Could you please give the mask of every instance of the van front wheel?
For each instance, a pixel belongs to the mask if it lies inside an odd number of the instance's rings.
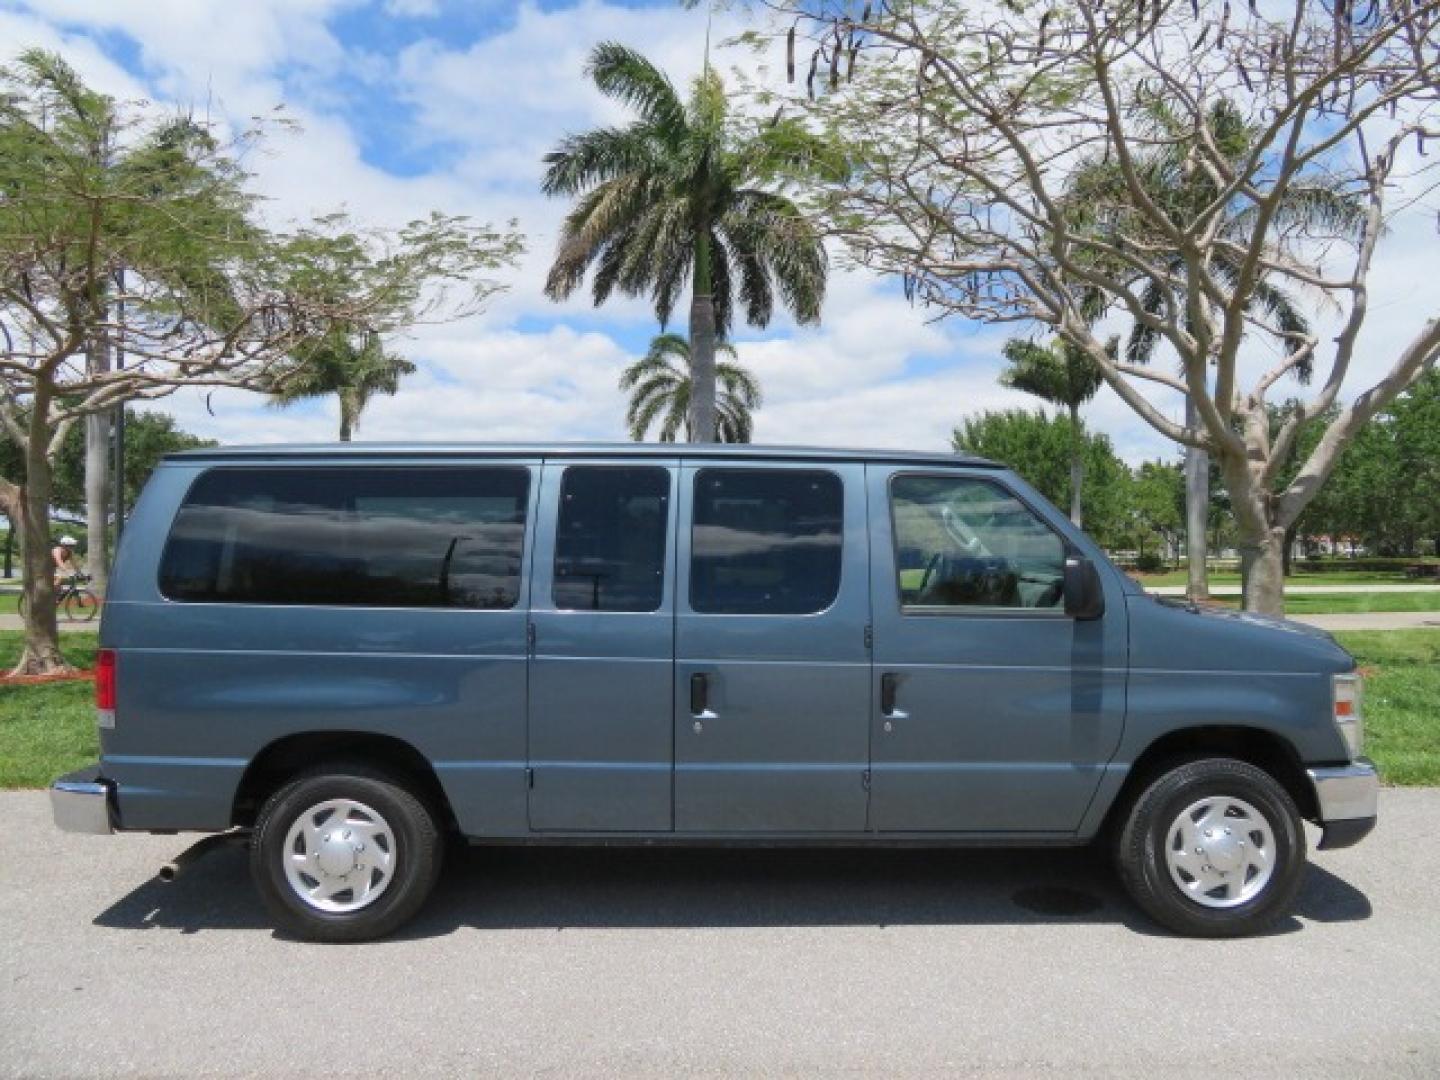
[[[416,796],[391,778],[361,766],[338,766],[301,775],[275,792],[262,807],[252,838],[251,871],[265,904],[282,927],[302,938],[319,941],[360,941],[383,937],[411,918],[425,902],[439,875],[442,847],[434,815]]]
[[[1301,881],[1305,863],[1305,840],[1300,816],[1289,793],[1270,774],[1239,760],[1219,758],[1191,761],[1162,774],[1148,785],[1131,806],[1118,840],[1118,864],[1123,883],[1139,905],[1159,923],[1184,935],[1207,937],[1237,937],[1258,932],[1288,912]]]

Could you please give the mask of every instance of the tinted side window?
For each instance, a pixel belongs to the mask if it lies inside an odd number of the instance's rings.
[[[646,612],[658,610],[662,601],[670,473],[658,467],[576,467],[564,470],[557,526],[553,597],[557,609]]]
[[[695,478],[690,596],[691,606],[696,612],[736,614],[809,614],[824,610],[835,600],[840,582],[843,509],[843,484],[833,472],[805,470],[705,469]]]
[[[359,468],[220,468],[202,475],[192,487],[176,519],[162,557],[159,587],[171,599],[200,602],[503,609],[513,607],[518,597],[529,480],[529,471],[518,467],[411,469]]]
[[[897,584],[902,605],[926,607],[978,607],[1059,608],[1063,603],[1064,542],[1021,502],[995,483],[963,477],[897,476],[890,485],[897,558]]]

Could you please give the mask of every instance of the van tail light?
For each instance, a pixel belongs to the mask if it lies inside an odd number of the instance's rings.
[[[95,685],[95,700],[98,724],[102,728],[113,728],[115,723],[116,685],[116,652],[112,649],[101,649],[97,655],[94,677]]]
[[[1333,717],[1337,729],[1345,741],[1347,749],[1352,760],[1359,758],[1363,751],[1364,727],[1361,707],[1362,681],[1358,673],[1334,674],[1332,682]]]

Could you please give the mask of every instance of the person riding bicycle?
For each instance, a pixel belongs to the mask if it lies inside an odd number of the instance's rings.
[[[67,534],[62,536],[51,552],[55,567],[55,586],[58,591],[62,589],[67,580],[73,580],[80,572],[75,550],[79,542],[75,538]]]

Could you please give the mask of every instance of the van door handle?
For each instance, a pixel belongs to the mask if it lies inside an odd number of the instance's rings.
[[[895,715],[898,682],[895,673],[885,673],[881,675],[880,690],[880,709],[883,716],[891,717]]]
[[[693,715],[699,717],[708,715],[709,680],[707,675],[703,673],[693,673],[690,680],[690,710]]]

